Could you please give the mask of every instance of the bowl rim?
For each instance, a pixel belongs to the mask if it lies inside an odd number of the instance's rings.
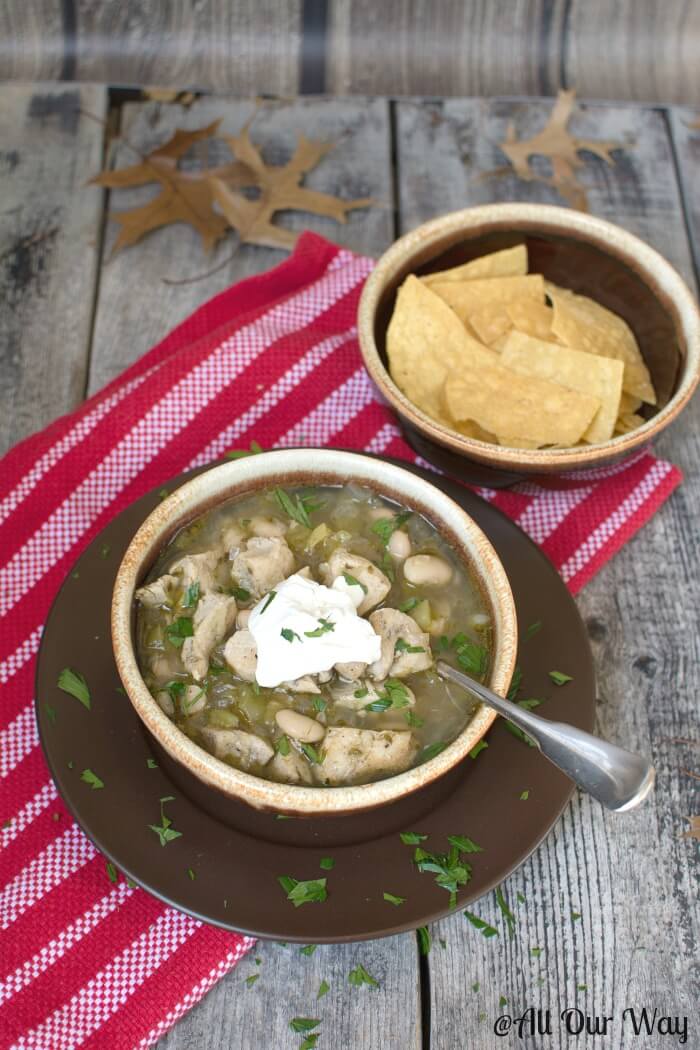
[[[473,570],[495,616],[493,660],[488,684],[499,694],[506,695],[515,665],[517,648],[517,621],[512,591],[502,564],[486,535],[456,502],[427,481],[395,465],[357,453],[322,449],[287,449],[261,453],[213,467],[180,486],[151,512],[132,538],[117,571],[111,605],[112,645],[120,678],[137,715],[169,755],[208,786],[260,809],[305,816],[343,815],[395,801],[433,782],[463,760],[493,724],[497,714],[481,704],[460,734],[437,756],[398,775],[363,785],[327,788],[290,785],[269,781],[234,768],[213,756],[185,735],[161,709],[145,685],[135,656],[132,627],[133,594],[163,544],[184,524],[218,503],[288,477],[292,483],[314,474],[346,481],[353,477],[402,502],[427,509],[432,520],[462,546],[452,552],[464,563],[470,558]]]
[[[496,468],[510,467],[534,473],[545,470],[584,469],[608,464],[645,446],[674,420],[690,400],[700,380],[700,313],[695,297],[677,269],[645,241],[612,222],[557,205],[501,202],[471,207],[441,215],[404,234],[383,253],[364,285],[358,308],[358,337],[364,364],[376,385],[395,410],[424,436],[446,448]],[[385,287],[416,253],[452,233],[495,230],[506,224],[512,231],[539,229],[587,242],[633,267],[649,289],[671,312],[685,339],[686,352],[677,389],[665,406],[636,430],[587,447],[527,450],[492,444],[462,435],[437,421],[411,402],[392,379],[379,354],[373,334],[376,311]]]

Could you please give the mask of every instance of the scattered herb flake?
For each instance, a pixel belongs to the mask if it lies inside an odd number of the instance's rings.
[[[508,1001],[506,997],[502,995],[499,998],[499,1007],[503,1007],[507,1005]]]
[[[316,1047],[319,1036],[319,1033],[313,1033],[306,1036],[300,1045],[298,1050],[312,1050]]]
[[[326,878],[302,881],[297,880],[290,876],[279,876],[278,881],[287,894],[287,898],[297,907],[307,903],[322,902],[327,899]]]
[[[161,501],[165,499],[169,496],[169,492],[167,488],[163,488],[158,491],[158,496]]]
[[[68,668],[64,668],[59,674],[57,682],[58,688],[77,699],[86,709],[90,710],[91,704],[91,699],[89,689],[86,680],[80,673]]]
[[[424,720],[418,716],[411,710],[404,711],[405,722],[412,728],[421,728],[424,724]]]
[[[556,685],[561,686],[573,680],[572,676],[556,670],[548,672],[550,678]]]
[[[466,673],[476,678],[481,678],[486,674],[489,664],[489,657],[487,649],[470,640],[467,636],[460,632],[452,638],[451,645],[455,650],[458,664]]]
[[[310,944],[305,946],[300,949],[300,954],[308,957],[309,956],[313,955],[317,948],[317,944]]]
[[[149,757],[146,761],[147,768],[151,769],[155,769],[159,767],[158,766],[154,759]]]
[[[194,608],[199,600],[200,596],[200,583],[196,581],[186,587],[181,604],[183,608]]]
[[[258,973],[254,973],[245,978],[245,982],[247,987],[252,987],[259,978],[260,974]]]
[[[578,984],[577,986],[577,990],[582,991],[586,991],[587,989],[587,985],[585,984]]]
[[[159,838],[162,848],[169,842],[177,838],[181,837],[182,833],[176,830],[172,826],[172,822],[164,813],[164,804],[175,800],[174,796],[165,796],[160,799],[160,805],[161,825],[148,825],[149,829],[153,831]]]
[[[103,559],[109,555],[111,548],[108,543],[102,543],[100,550],[100,554]]]
[[[357,578],[350,574],[345,572],[342,574],[346,583],[350,586],[358,586],[362,589],[365,594],[367,593],[367,587],[358,580]]]
[[[385,548],[387,546],[392,534],[412,516],[412,512],[408,511],[397,513],[390,518],[381,518],[374,522],[371,529],[379,538]]]
[[[520,904],[527,902],[525,897],[522,893],[518,891],[516,894],[516,898]]]
[[[582,917],[581,913],[576,912],[572,910],[571,915],[572,921],[577,921],[581,919]]]
[[[49,704],[45,702],[44,706],[47,716],[51,724],[54,725],[56,724],[56,712],[54,708]]]
[[[529,790],[527,789],[523,791],[522,791],[519,797],[520,800],[523,801],[528,800],[529,796]]]
[[[194,632],[192,618],[188,617],[178,617],[172,623],[167,626],[166,631],[167,638],[175,648],[179,648],[183,645],[185,638],[193,636]]]
[[[374,988],[379,988],[379,982],[369,974],[362,964],[358,964],[348,975],[348,981],[352,986],[357,987],[366,984]]]
[[[502,913],[506,921],[510,936],[513,937],[515,929],[515,917],[508,905],[501,887],[498,887],[495,892],[496,899],[498,906]]]
[[[480,931],[485,938],[490,938],[498,935],[498,930],[481,919],[473,913],[467,910],[466,909],[463,913],[468,920],[476,929]]]
[[[76,580],[80,578],[80,572],[76,570],[71,573],[72,578]]]
[[[462,853],[474,853],[483,852],[483,848],[478,845],[469,837],[457,835],[451,835],[447,837],[449,843],[457,848]]]
[[[251,596],[249,591],[247,589],[237,586],[232,589],[232,596],[238,601],[245,602],[249,600]]]
[[[330,989],[329,983],[324,979],[320,983],[317,995],[317,1000],[321,999],[327,994]]]
[[[231,450],[225,453],[225,458],[233,460],[246,457],[253,454],[259,454],[264,450],[256,441],[251,441],[249,450]]]
[[[443,938],[439,938],[439,942],[444,951],[447,947],[447,940]]]
[[[400,653],[406,653],[413,654],[426,652],[425,647],[412,645],[403,638],[399,638],[395,644],[395,652]]]
[[[264,613],[277,595],[277,593],[275,590],[271,590],[268,595],[264,604],[260,611],[260,616]]]
[[[137,888],[137,884],[131,879],[127,877],[126,880],[127,887],[130,889],[135,889]]]
[[[411,611],[420,603],[421,599],[417,597],[411,597],[399,605],[399,610],[404,613],[408,613]]]
[[[289,1026],[294,1032],[303,1033],[311,1031],[320,1024],[320,1019],[305,1018],[299,1017],[295,1017],[290,1022]]]
[[[301,743],[300,745],[301,749],[309,761],[313,765],[317,765],[321,764],[323,760],[321,755],[313,745],[309,743]]]
[[[437,854],[431,853],[419,846],[415,849],[413,860],[418,869],[422,873],[428,872],[434,874],[436,884],[450,893],[449,905],[451,908],[456,906],[456,896],[458,888],[467,884],[471,876],[471,867],[460,858],[460,849],[455,845],[451,845],[448,854]]]
[[[316,696],[312,698],[312,704],[314,708],[318,713],[322,713],[326,710],[327,706],[327,701],[321,697]]]
[[[417,929],[417,932],[420,954],[424,956],[428,955],[431,949],[432,943],[430,931],[427,926],[422,926]]]
[[[311,529],[312,525],[309,516],[309,510],[317,509],[317,505],[312,503],[308,498],[304,499],[297,494],[293,498],[284,490],[277,487],[274,491],[274,495],[282,510],[291,518],[298,523],[307,528]]]
[[[395,895],[384,890],[383,895],[383,900],[396,906],[401,905],[406,902],[407,898]]]
[[[301,642],[302,640],[298,633],[289,628],[282,628],[280,632],[282,638],[291,643],[296,639],[297,641]]]
[[[418,845],[429,837],[427,834],[423,834],[411,832],[406,832],[404,833],[400,833],[401,842],[405,845]]]
[[[477,981],[472,984],[472,989],[475,993],[479,991],[480,985],[478,981]]]
[[[81,780],[85,783],[90,785],[94,791],[96,790],[104,788],[104,783],[91,769],[87,768],[81,773]]]
[[[526,632],[526,638],[531,638],[541,630],[542,626],[542,621],[535,621],[528,626]]]
[[[183,681],[175,679],[168,682],[164,687],[175,704],[181,699],[184,693],[185,686]]]
[[[363,687],[353,692],[353,696],[358,699],[361,699],[367,696],[369,691],[367,687]]]
[[[287,736],[283,735],[275,741],[274,746],[275,751],[283,757],[289,756],[290,750],[290,744]],[[277,814],[278,817],[283,815]]]
[[[335,864],[334,858],[330,857],[322,857],[319,863],[320,868],[324,870],[332,870]]]
[[[110,882],[116,884],[118,881],[118,875],[117,870],[115,866],[112,862],[108,861],[106,863],[106,869],[108,877]]]
[[[186,870],[188,871],[187,872],[188,876],[191,881],[195,881],[196,877],[196,873],[191,867]]]
[[[533,957],[538,958],[541,956],[543,949],[540,947],[530,947],[530,953]]]
[[[74,767],[74,762],[71,760],[69,760],[67,764],[68,767],[71,771]]]
[[[327,619],[319,618],[318,620],[319,626],[313,630],[304,632],[305,637],[314,638],[320,637],[327,633],[331,632],[335,630],[335,623]]]
[[[440,754],[447,746],[447,742],[441,741],[437,741],[423,748],[418,759],[418,764],[428,761]]]
[[[481,751],[488,748],[488,743],[483,739],[478,741],[474,747],[470,750],[469,754],[472,759],[474,759],[479,755]]]

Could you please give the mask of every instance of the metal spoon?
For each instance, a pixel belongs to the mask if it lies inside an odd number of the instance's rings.
[[[440,675],[461,686],[527,733],[542,753],[580,787],[609,809],[619,812],[633,809],[645,799],[654,785],[655,771],[650,762],[642,756],[628,751],[568,724],[551,721],[533,713],[497,695],[483,685],[442,661],[438,661],[437,670]]]

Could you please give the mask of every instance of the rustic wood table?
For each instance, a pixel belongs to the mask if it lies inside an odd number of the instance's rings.
[[[519,1046],[516,1034],[500,1039],[492,1029],[497,1015],[536,1006],[559,1012],[574,1005],[592,1015],[620,1015],[627,1005],[692,1018],[687,1047],[700,1046],[696,842],[685,837],[700,769],[696,719],[700,680],[697,568],[700,510],[700,398],[658,444],[658,452],[683,467],[686,481],[641,533],[588,585],[577,601],[588,628],[599,677],[598,730],[652,755],[658,772],[658,790],[638,812],[614,817],[578,793],[546,841],[503,887],[516,909],[517,934],[484,939],[459,913],[435,925],[430,956],[421,957],[414,934],[358,944],[322,947],[304,956],[297,946],[262,943],[161,1041],[159,1050],[248,1050],[251,1046],[293,1047],[302,1040],[287,1028],[292,1015],[322,1016],[322,1046],[339,1048],[464,1050]],[[165,284],[205,272],[232,252],[228,242],[206,260],[194,231],[182,226],[157,231],[137,247],[109,259],[116,229],[106,221],[107,211],[144,202],[152,189],[121,191],[117,198],[85,183],[106,161],[122,166],[135,158],[114,135],[119,131],[144,152],[164,140],[175,127],[194,128],[221,117],[223,130],[235,134],[252,111],[248,101],[202,98],[186,107],[120,99],[101,86],[6,85],[0,88],[0,296],[0,447],[2,451],[101,388],[207,298],[236,280],[279,263],[282,252],[254,247],[241,247],[217,273],[195,283]],[[298,134],[339,142],[307,180],[311,187],[348,197],[373,196],[381,206],[352,214],[346,227],[300,214],[286,220],[295,228],[312,228],[360,252],[378,255],[402,232],[441,212],[493,200],[561,201],[550,187],[510,176],[483,177],[505,161],[497,146],[511,120],[522,138],[544,126],[552,101],[472,98],[443,101],[369,99],[280,101],[264,108],[255,120],[255,137],[273,163],[286,160]],[[584,174],[592,213],[615,221],[657,247],[695,289],[700,250],[700,135],[690,111],[633,105],[579,105],[571,127],[577,136],[621,141],[626,147],[612,168],[588,154]],[[663,1047],[678,1040],[665,1036],[639,1037],[617,1025],[606,1047]],[[379,990],[350,987],[347,973],[360,962],[379,980]],[[561,1036],[557,1027],[541,1047],[593,1047],[593,1038]],[[477,904],[481,917],[502,928],[492,894]],[[331,990],[317,1007],[316,992],[324,979]]]

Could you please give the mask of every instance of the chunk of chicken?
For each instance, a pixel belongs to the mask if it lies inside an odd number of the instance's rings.
[[[312,767],[313,776],[320,782],[329,786],[349,785],[369,782],[385,776],[399,774],[410,766],[418,750],[417,742],[412,732],[389,730],[379,731],[340,727],[333,727],[327,730],[323,743],[323,762]]]
[[[264,740],[252,733],[236,729],[225,729],[212,726],[208,726],[201,730],[202,735],[208,747],[217,758],[233,757],[242,769],[247,770],[253,765],[265,765],[274,755],[273,748]]]
[[[248,629],[236,631],[228,640],[224,648],[224,658],[234,672],[243,680],[249,682],[254,682],[257,665],[257,648],[254,638]]]
[[[174,587],[178,584],[178,580],[176,576],[170,574],[166,574],[136,590],[135,597],[141,604],[147,607],[158,607],[170,604],[171,600],[170,595]]]
[[[366,663],[359,661],[341,662],[334,665],[335,671],[343,678],[353,682],[359,679],[364,673],[367,667]]]
[[[274,517],[267,517],[259,515],[251,518],[249,525],[250,532],[255,536],[262,537],[283,537],[287,530],[287,525],[281,519]]]
[[[233,559],[231,571],[234,583],[248,591],[254,598],[260,598],[294,571],[294,557],[285,540],[278,537],[252,537],[245,542],[244,549]]]
[[[389,676],[396,678],[401,678],[430,667],[433,663],[428,632],[422,631],[413,618],[395,609],[385,608],[371,614],[369,620],[375,631],[382,637],[380,659],[369,666],[369,673],[374,680],[382,680]],[[409,649],[419,650],[413,653]]]
[[[233,559],[242,546],[246,538],[246,530],[236,522],[231,522],[223,526],[220,538],[220,546],[221,554]]]
[[[305,675],[295,680],[281,683],[281,688],[293,692],[315,694],[320,694],[321,690],[315,676],[309,675]]]
[[[193,636],[185,638],[181,651],[182,662],[189,673],[198,681],[206,676],[212,651],[223,639],[231,629],[235,620],[237,608],[235,599],[218,593],[207,593],[198,602],[193,619]]]
[[[276,754],[265,771],[274,779],[283,783],[311,785],[312,781],[311,770],[308,761],[299,754],[292,745],[287,755]]]
[[[194,584],[199,584],[200,594],[204,594],[216,590],[218,585],[214,574],[220,556],[217,551],[213,550],[198,554],[182,556],[170,566],[170,573],[180,577],[184,589]]]
[[[363,615],[382,601],[388,593],[391,587],[391,583],[387,577],[379,568],[366,558],[352,553],[343,548],[338,548],[332,553],[327,562],[320,566],[323,582],[330,587],[336,578],[345,574],[353,576],[364,589],[364,596],[357,610],[359,615]]]

